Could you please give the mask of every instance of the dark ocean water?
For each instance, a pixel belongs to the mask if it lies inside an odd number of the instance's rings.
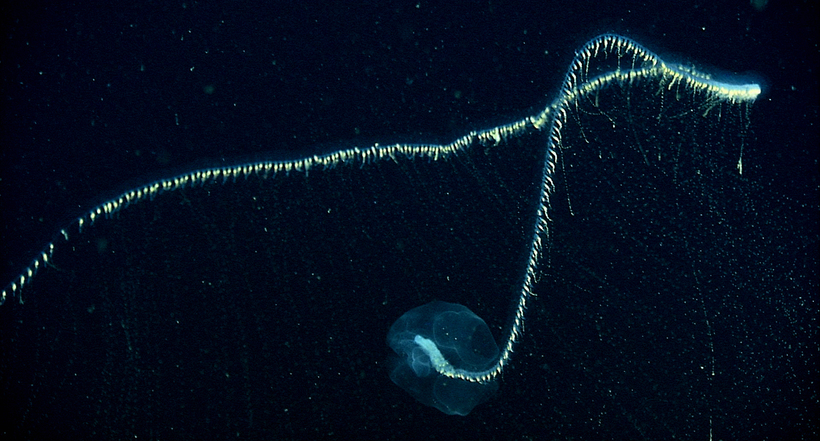
[[[546,137],[539,132],[443,161],[401,159],[189,188],[134,205],[72,236],[17,300],[0,305],[0,377],[6,436],[21,439],[218,439],[227,438],[462,439],[579,438],[636,439],[811,439],[817,437],[818,309],[818,103],[815,7],[772,5],[760,12],[747,5],[548,3],[517,4],[289,6],[152,2],[127,7],[44,5],[4,13],[1,203],[5,282],[18,274],[60,228],[90,207],[140,183],[196,168],[305,155],[380,142],[446,142],[469,131],[494,126],[535,113],[555,98],[575,49],[600,32],[622,32],[676,62],[688,61],[705,70],[765,79],[765,92],[752,107],[714,105],[703,96],[645,84],[603,91],[597,102],[582,102],[568,120],[551,209],[552,227],[521,341],[495,395],[464,418],[422,406],[389,380],[387,329],[404,311],[436,299],[465,304],[487,322],[498,341],[505,334],[525,263]]]

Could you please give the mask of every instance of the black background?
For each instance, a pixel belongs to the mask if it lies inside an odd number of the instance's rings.
[[[702,317],[680,319],[695,328],[652,350],[662,350],[658,368],[636,368],[638,379],[623,360],[647,358],[628,346],[654,332],[666,336],[668,328],[596,321],[572,288],[536,298],[526,333],[497,397],[464,418],[447,417],[416,403],[386,379],[384,334],[394,319],[412,307],[440,297],[434,282],[408,275],[412,288],[387,293],[369,286],[368,277],[394,283],[392,273],[350,275],[349,296],[325,297],[309,286],[237,302],[254,281],[321,267],[321,252],[341,253],[347,263],[393,253],[359,244],[316,240],[301,252],[261,270],[227,264],[213,271],[241,275],[242,286],[230,281],[231,302],[200,291],[201,299],[163,291],[162,279],[113,299],[108,281],[87,299],[69,289],[28,288],[23,306],[12,300],[3,305],[3,401],[14,421],[2,430],[16,437],[121,438],[132,433],[167,439],[209,437],[504,438],[752,438],[817,437],[817,263],[818,69],[816,6],[774,2],[759,12],[747,3],[518,2],[369,4],[162,3],[121,4],[30,3],[2,11],[2,167],[0,183],[4,280],[11,280],[61,227],[87,208],[139,183],[195,167],[259,158],[289,157],[378,141],[445,141],[468,130],[495,125],[533,113],[554,98],[576,48],[603,31],[628,35],[673,60],[693,62],[705,70],[745,75],[765,83],[764,93],[752,108],[744,153],[745,198],[759,199],[749,230],[732,230],[736,246],[745,240],[755,263],[724,281],[748,290],[748,301],[694,296],[688,314],[710,313],[714,343],[730,352],[719,379],[692,383],[674,374],[688,360],[704,360]],[[209,197],[236,205],[236,215],[201,221],[210,243],[171,244],[187,262],[171,271],[208,271],[208,255],[229,260],[246,246],[225,232],[245,221],[263,229],[292,210],[311,210],[296,237],[368,223],[384,231],[364,233],[377,244],[388,239],[393,211],[374,215],[347,213],[336,227],[310,219],[329,205],[344,211],[344,193],[356,200],[371,182],[356,182],[355,168],[295,185],[252,181],[239,200],[229,185],[185,194],[157,214],[146,208],[131,225],[100,222],[99,238],[125,231],[147,256],[162,252],[169,231],[181,233],[211,207],[174,213]],[[165,274],[164,261],[146,262],[143,257],[108,258],[100,276],[67,246],[57,253],[55,266],[69,268],[68,280],[109,278],[140,285],[148,274]],[[521,250],[522,243],[485,244],[465,233],[482,254],[471,265],[447,264],[440,272],[464,275],[521,267],[519,262],[493,264],[494,248]],[[506,324],[507,300],[493,302],[487,292],[475,301],[467,284],[456,300],[469,304],[498,331]],[[165,316],[194,304],[209,307],[195,335],[175,334]],[[144,371],[168,362],[164,345],[182,360],[199,360],[178,376],[141,380]],[[532,201],[524,185],[486,193],[491,197],[518,198],[523,213]],[[632,314],[628,297],[604,305],[594,294],[587,301],[604,316],[612,309]],[[546,274],[578,287],[557,256]],[[430,254],[430,261],[467,262],[468,258],[447,249]],[[103,303],[88,329],[106,329],[101,335],[85,335],[81,326],[89,320],[68,305],[90,314]],[[435,188],[416,191],[420,208],[438,203]],[[253,339],[254,330],[269,329],[273,321],[282,335],[263,342]],[[687,335],[697,338],[692,359],[675,352]],[[583,343],[603,335],[613,342],[613,354]],[[511,217],[498,231],[526,229],[529,220]],[[566,246],[568,267],[580,261],[571,252],[590,248],[580,241]],[[305,192],[324,195],[333,201],[297,202]],[[438,238],[414,231],[407,240],[434,243]],[[84,384],[73,372],[108,373]],[[341,335],[346,331],[370,345],[362,350]],[[446,168],[411,176],[420,179],[448,175]],[[268,192],[276,184],[273,200],[253,200],[254,192]],[[241,213],[271,210],[276,211],[249,221]],[[332,194],[325,191],[336,178],[348,183]],[[555,243],[583,235],[556,232]],[[210,354],[212,371],[203,367],[202,351]],[[240,382],[224,385],[214,371]],[[116,241],[121,257],[132,245]],[[40,370],[20,373],[30,363],[42,365]]]

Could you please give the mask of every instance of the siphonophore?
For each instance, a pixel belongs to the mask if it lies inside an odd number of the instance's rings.
[[[390,374],[391,380],[424,404],[434,407],[447,414],[454,415],[466,415],[477,405],[486,400],[498,387],[497,382],[489,381],[480,383],[463,381],[443,375],[439,372],[468,372],[474,375],[490,367],[497,356],[498,348],[486,323],[474,313],[462,305],[437,301],[409,310],[395,322],[388,333],[388,343],[399,356]]]
[[[497,341],[501,342],[497,351],[490,331],[482,319],[463,306],[444,303],[432,303],[412,310],[397,320],[388,337],[391,345],[404,359],[397,364],[390,378],[420,401],[449,414],[466,414],[498,388],[498,378],[510,361],[524,327],[528,302],[536,294],[535,285],[539,275],[539,266],[551,233],[551,199],[560,181],[559,157],[564,147],[564,128],[581,108],[588,105],[596,108],[601,95],[613,87],[628,91],[638,87],[652,91],[661,99],[672,100],[684,96],[707,103],[700,109],[704,114],[724,106],[748,107],[761,93],[760,85],[721,82],[688,66],[667,63],[656,54],[629,38],[608,34],[593,39],[578,49],[567,71],[557,97],[539,112],[509,123],[466,133],[448,143],[399,143],[356,146],[284,160],[260,160],[225,166],[199,168],[135,186],[101,202],[77,217],[58,233],[0,293],[0,304],[13,301],[23,302],[25,291],[31,289],[36,295],[37,275],[53,262],[59,268],[60,259],[70,259],[69,244],[94,224],[105,222],[136,204],[148,204],[166,194],[189,188],[229,182],[233,185],[246,185],[246,178],[255,177],[276,181],[302,179],[317,186],[334,184],[321,175],[323,171],[341,168],[366,169],[390,162],[409,162],[420,168],[431,162],[450,161],[469,151],[511,148],[517,139],[535,135],[543,136],[542,147],[533,160],[538,170],[531,200],[527,204],[525,241],[519,273],[505,275],[515,287],[509,319]],[[479,358],[457,360],[471,351],[468,342],[476,332],[482,335]],[[455,343],[435,333],[437,329],[449,327],[459,341]],[[447,292],[429,292],[429,297],[446,298]],[[282,201],[283,216],[294,201]],[[742,155],[736,165],[742,174]],[[461,317],[460,321],[451,322],[449,316]],[[375,340],[378,336],[368,335],[366,339]],[[424,327],[415,322],[432,323]]]

